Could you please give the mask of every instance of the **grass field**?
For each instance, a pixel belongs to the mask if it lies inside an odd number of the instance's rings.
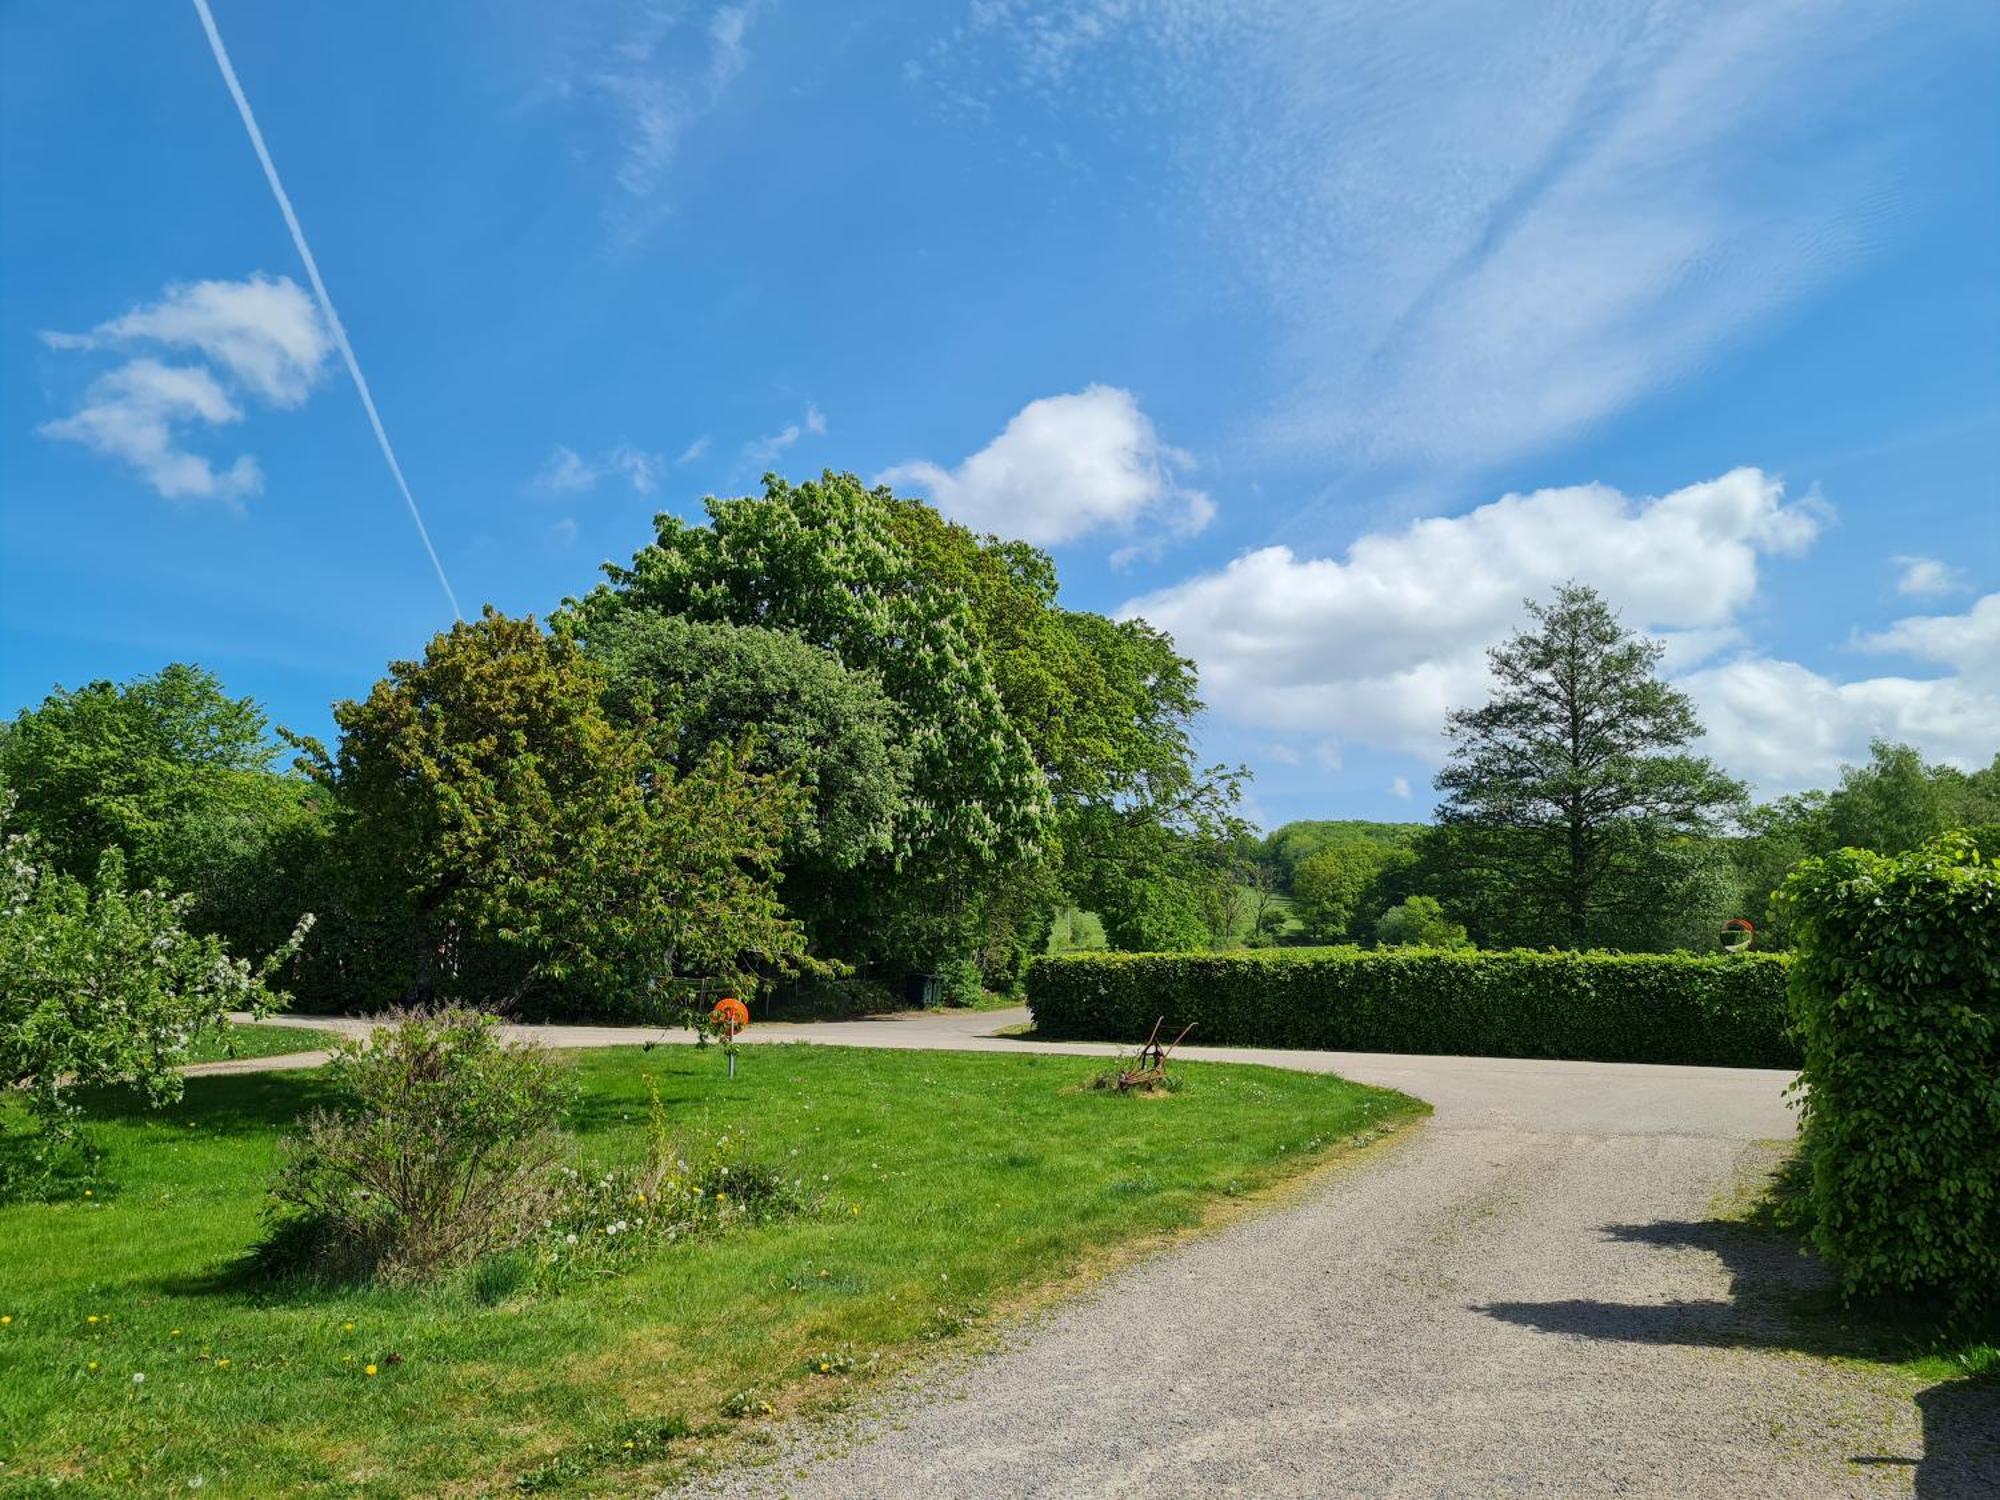
[[[250,1024],[233,1025],[226,1035],[204,1035],[190,1051],[187,1061],[192,1064],[208,1063],[228,1058],[253,1059],[330,1048],[342,1039],[338,1033],[328,1030]]]
[[[652,1078],[672,1116],[693,1129],[737,1135],[823,1200],[810,1215],[668,1248],[627,1272],[552,1294],[482,1299],[475,1279],[431,1292],[303,1290],[251,1280],[239,1259],[259,1235],[261,1196],[280,1136],[326,1086],[312,1073],[197,1078],[173,1109],[113,1116],[95,1130],[110,1154],[94,1197],[0,1212],[0,1492],[208,1494],[482,1495],[518,1487],[578,1494],[633,1493],[769,1435],[762,1401],[784,1414],[844,1404],[860,1383],[1079,1272],[1115,1247],[1190,1228],[1221,1207],[1410,1117],[1421,1105],[1336,1079],[1239,1066],[1186,1064],[1184,1092],[1151,1100],[1080,1090],[1089,1059],[902,1053],[793,1046],[749,1049],[732,1085],[716,1051],[621,1049],[579,1057],[584,1099],[572,1123],[587,1161],[638,1152]]]

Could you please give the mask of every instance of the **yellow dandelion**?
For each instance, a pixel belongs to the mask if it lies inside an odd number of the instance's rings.
[[[182,1330],[179,1328],[175,1328],[170,1331],[170,1337],[179,1338],[182,1334]]]
[[[82,1195],[86,1198],[90,1198],[94,1196],[93,1190],[85,1189]]]
[[[624,1449],[631,1450],[635,1448],[635,1442],[631,1440],[627,1440],[622,1445]]]
[[[715,1195],[716,1201],[720,1203],[728,1201],[725,1193],[718,1191]]]
[[[820,1372],[825,1373],[830,1371],[830,1366],[828,1362],[822,1361],[817,1365]]]
[[[100,1319],[99,1315],[87,1315],[87,1323],[93,1325],[99,1323]]]
[[[229,1368],[231,1363],[230,1359],[226,1357],[216,1359],[215,1364],[217,1368],[224,1369]]]
[[[860,1215],[861,1209],[860,1205],[857,1204],[852,1206],[851,1213],[856,1216]]]
[[[96,1371],[99,1367],[98,1361],[93,1360],[88,1362],[86,1367],[88,1371]]]
[[[10,1326],[13,1320],[12,1315],[0,1315],[0,1326]]]
[[[377,1365],[371,1363],[364,1366],[364,1375],[368,1377],[373,1377],[377,1375],[378,1371]]]
[[[343,1322],[342,1331],[348,1333],[352,1333],[355,1329],[355,1323],[351,1321]]]

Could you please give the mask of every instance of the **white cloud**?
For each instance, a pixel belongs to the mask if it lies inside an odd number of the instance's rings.
[[[1412,798],[1412,791],[1411,786],[1407,778],[1399,775],[1393,778],[1389,788],[1391,795],[1397,798],[1406,800]]]
[[[1601,589],[1633,624],[1662,634],[1686,666],[1733,640],[1736,614],[1755,596],[1760,556],[1799,551],[1818,533],[1825,508],[1812,498],[1787,504],[1781,483],[1752,468],[1654,499],[1637,501],[1605,486],[1589,485],[1509,495],[1458,517],[1421,519],[1397,531],[1363,535],[1339,558],[1302,557],[1279,545],[1242,554],[1223,568],[1134,600],[1122,609],[1167,629],[1200,663],[1205,697],[1233,718],[1280,730],[1322,732],[1436,756],[1447,711],[1480,699],[1488,683],[1484,651],[1520,624],[1523,597],[1544,596],[1572,576]]]
[[[138,307],[81,334],[45,332],[42,340],[53,350],[82,353],[154,347],[199,354],[207,363],[167,364],[151,353],[137,353],[91,381],[76,412],[38,428],[45,437],[74,442],[133,467],[162,497],[238,501],[261,490],[263,477],[255,457],[242,454],[223,467],[181,446],[181,432],[190,425],[219,426],[241,422],[246,414],[237,393],[283,409],[301,406],[321,377],[333,345],[313,300],[289,278],[256,274],[242,281],[210,281],[170,285],[159,302]]]
[[[699,461],[708,453],[711,447],[711,440],[706,434],[691,441],[675,460],[675,465],[682,466]]]
[[[1013,417],[997,438],[950,470],[927,460],[911,460],[886,470],[878,480],[925,491],[942,512],[976,530],[996,532],[1042,545],[1060,544],[1103,530],[1132,536],[1143,525],[1179,537],[1199,532],[1213,516],[1214,506],[1205,494],[1182,483],[1181,474],[1193,467],[1191,456],[1163,442],[1131,391],[1094,384],[1080,392],[1034,400]]]
[[[1264,429],[1277,445],[1456,474],[1543,447],[1660,389],[1829,277],[1861,251],[1891,183],[1881,128],[1855,98],[1899,41],[1937,49],[1954,28],[1921,31],[1875,0],[1695,0],[1683,6],[1515,6],[1502,26],[1479,0],[1396,6],[1357,0],[1178,0],[1157,4],[977,0],[966,24],[928,55],[918,75],[944,99],[991,98],[991,78],[1013,76],[1057,116],[1081,109],[1112,116],[1122,141],[1137,119],[1184,176],[1161,202],[1162,233],[1205,238],[1219,269],[1265,303],[1277,327],[1272,376],[1289,393]]]
[[[591,133],[610,137],[611,151],[584,150],[585,158],[604,161],[613,190],[604,214],[615,241],[628,246],[641,240],[664,216],[659,198],[687,131],[719,105],[750,61],[749,34],[760,5],[753,1],[718,5],[580,5],[561,9],[562,32],[549,38],[554,62],[528,102],[559,101],[586,120]]]
[[[133,467],[164,497],[237,501],[260,490],[263,476],[254,457],[242,455],[220,473],[208,459],[178,447],[176,428],[190,422],[219,425],[241,421],[243,411],[204,366],[169,366],[147,356],[126,363],[91,382],[81,407],[69,417],[43,424],[38,430],[44,436],[78,443]]]
[[[531,482],[531,487],[546,494],[572,494],[588,492],[608,477],[622,477],[637,494],[651,494],[658,488],[659,474],[664,462],[661,456],[621,443],[596,459],[587,459],[567,446],[557,445]]]
[[[1935,597],[1955,593],[1966,586],[1963,571],[1935,559],[1919,556],[1903,555],[1893,558],[1897,568],[1896,590],[1900,595],[1920,597]]]
[[[1916,744],[1928,757],[1969,769],[1988,764],[2000,750],[2000,594],[1986,596],[1965,615],[1906,619],[1861,642],[1864,649],[1901,652],[1949,669],[1931,677],[1895,675],[1840,681],[1794,662],[1750,656],[1693,673],[1680,681],[1700,705],[1712,750],[1732,771],[1748,776],[1767,792],[1829,785],[1842,765],[1864,761],[1870,741],[1880,738]]]
[[[134,309],[83,334],[44,333],[44,341],[58,349],[103,349],[144,343],[197,351],[258,399],[279,407],[297,407],[305,401],[322,374],[333,344],[311,296],[288,278],[259,274],[240,282],[212,281],[171,285],[158,303]]]
[[[822,436],[828,431],[826,418],[816,406],[809,402],[803,421],[789,423],[775,433],[745,442],[742,451],[742,459],[745,466],[761,471],[767,470],[787,450],[794,446],[807,434]]]
[[[1342,558],[1299,557],[1283,546],[1264,548],[1123,607],[1168,630],[1199,663],[1205,696],[1233,722],[1292,733],[1320,733],[1441,759],[1446,713],[1483,700],[1491,686],[1484,653],[1522,624],[1522,599],[1543,598],[1569,577],[1599,588],[1632,626],[1666,642],[1666,673],[1693,696],[1707,729],[1705,750],[1767,794],[1827,784],[1878,737],[1909,741],[1934,758],[1965,766],[1985,764],[2000,750],[2000,593],[1987,595],[1962,614],[1908,617],[1853,642],[1862,653],[1904,656],[1934,675],[1885,675],[1849,681],[1746,650],[1738,620],[1756,598],[1762,560],[1809,546],[1828,513],[1815,496],[1787,503],[1781,483],[1753,468],[1655,498],[1634,500],[1601,485],[1506,496],[1459,517],[1427,519],[1357,539]]]

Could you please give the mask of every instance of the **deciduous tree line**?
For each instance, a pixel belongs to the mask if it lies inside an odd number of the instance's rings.
[[[190,923],[249,953],[275,948],[307,909],[319,919],[287,981],[307,1001],[367,1008],[403,998],[463,999],[529,1014],[663,1014],[693,985],[751,986],[785,976],[859,973],[894,986],[910,973],[941,974],[961,989],[1010,986],[1061,910],[1087,906],[1120,944],[1186,946],[1226,931],[1234,894],[1228,851],[1246,830],[1235,809],[1241,772],[1197,765],[1190,730],[1198,708],[1194,666],[1156,629],[1061,606],[1053,560],[1033,547],[970,533],[922,505],[833,473],[803,485],[770,478],[761,497],[708,501],[706,525],[660,516],[652,543],[542,621],[486,613],[434,638],[420,659],[395,662],[365,698],[335,704],[333,744],[280,732],[297,754],[288,768],[259,707],[186,664],[131,683],[60,690],[0,733],[0,778],[18,799],[17,819],[55,870],[87,878],[106,849],[120,850],[133,883],[187,892]]]

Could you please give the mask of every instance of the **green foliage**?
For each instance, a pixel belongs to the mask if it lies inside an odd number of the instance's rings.
[[[1193,1042],[1303,1048],[1770,1067],[1792,1067],[1799,1054],[1785,1027],[1785,959],[1770,957],[1349,949],[1273,949],[1228,955],[1105,954],[1043,958],[1028,971],[1028,996],[1039,1034],[1142,1042],[1160,1016],[1169,1035],[1194,1022]]]
[[[763,498],[707,501],[708,525],[693,527],[668,514],[657,517],[655,541],[577,606],[578,627],[587,638],[621,615],[636,613],[753,625],[786,632],[830,653],[849,669],[874,675],[897,712],[897,740],[908,757],[909,793],[897,814],[894,850],[842,885],[848,919],[842,945],[855,956],[882,955],[922,965],[975,948],[980,906],[1019,868],[1039,858],[1052,814],[1046,777],[1000,697],[991,664],[964,594],[930,577],[894,528],[896,502],[885,490],[868,490],[851,476],[828,474],[819,481],[795,486],[770,475]]]
[[[1867,766],[1844,766],[1836,789],[1802,793],[1753,808],[1742,819],[1744,833],[1732,846],[1747,915],[1759,924],[1759,945],[1789,946],[1792,938],[1786,907],[1772,898],[1788,871],[1802,859],[1852,847],[1891,855],[1913,849],[1948,831],[2000,822],[2000,754],[1987,769],[1966,774],[1948,766],[1926,764],[1913,746],[1876,741]]]
[[[1487,705],[1450,715],[1451,756],[1436,785],[1448,794],[1439,818],[1457,834],[1457,853],[1484,873],[1490,890],[1505,890],[1506,911],[1519,912],[1524,931],[1494,934],[1503,941],[1543,941],[1551,928],[1574,950],[1603,944],[1647,902],[1652,854],[1674,837],[1706,836],[1743,803],[1743,789],[1707,761],[1681,751],[1702,732],[1690,700],[1654,675],[1663,647],[1627,631],[1596,592],[1572,583],[1547,604],[1528,603],[1534,624],[1488,654],[1499,691]]]
[[[1293,910],[1308,937],[1333,942],[1370,929],[1388,903],[1384,896],[1396,875],[1411,866],[1414,856],[1406,844],[1399,841],[1341,841],[1327,843],[1296,865],[1291,878]]]
[[[322,809],[308,782],[272,770],[276,750],[263,712],[251,698],[230,699],[212,674],[197,666],[178,663],[121,685],[99,680],[77,690],[56,689],[37,707],[21,712],[0,738],[0,782],[16,792],[18,825],[38,838],[46,862],[75,879],[90,880],[105,849],[118,849],[134,884],[154,889],[168,886],[193,896],[187,920],[195,930],[217,932],[239,948],[270,948],[283,942],[313,898],[308,894],[323,829]]]
[[[1468,942],[1466,929],[1446,916],[1440,903],[1433,897],[1418,895],[1407,898],[1384,913],[1375,924],[1375,937],[1381,945],[1452,949],[1465,948]]]
[[[589,654],[604,664],[613,716],[630,725],[657,721],[667,728],[663,746],[682,775],[694,771],[713,749],[746,746],[744,765],[755,774],[790,774],[807,797],[804,813],[786,833],[787,905],[799,910],[798,874],[802,866],[828,879],[892,852],[908,793],[907,751],[897,741],[897,712],[873,674],[848,669],[831,653],[783,631],[638,612],[613,615],[585,641]]]
[[[1849,1293],[1926,1292],[1947,1298],[1963,1311],[2000,1302],[2000,863],[1963,836],[1947,836],[1915,852],[1893,857],[1855,849],[1806,860],[1786,881],[1779,896],[1798,933],[1799,953],[1791,979],[1792,1009],[1804,1048],[1804,1147],[1811,1169],[1815,1237]]]
[[[433,1013],[403,1012],[364,1042],[342,1045],[327,1068],[339,1102],[307,1115],[300,1135],[288,1139],[271,1193],[273,1230],[260,1254],[270,1268],[401,1281],[427,1279],[537,1237],[558,1206],[555,1170],[563,1146],[557,1126],[574,1090],[567,1073],[544,1047],[502,1040],[498,1019],[468,1010],[448,1009]]]
[[[315,772],[335,796],[339,858],[354,879],[351,915],[362,935],[357,945],[385,964],[372,998],[409,994],[559,1010],[646,1015],[671,1011],[670,982],[684,974],[738,978],[785,965],[803,952],[803,936],[779,905],[770,871],[801,796],[789,779],[756,775],[740,763],[737,748],[716,743],[683,773],[658,748],[671,726],[614,724],[601,703],[605,683],[572,640],[490,611],[433,639],[422,662],[397,662],[366,700],[335,705],[342,736],[336,760],[307,743]]]
[[[300,944],[311,918],[303,919],[288,942],[257,966],[231,956],[218,937],[188,933],[184,924],[191,897],[128,889],[123,855],[115,845],[104,852],[91,886],[57,870],[41,868],[34,839],[7,831],[7,801],[0,795],[0,1084],[23,1092],[37,1130],[33,1167],[42,1181],[73,1155],[90,1156],[81,1128],[80,1091],[115,1084],[130,1086],[155,1108],[180,1097],[184,1080],[178,1068],[202,1040],[227,1030],[231,1011],[266,1012],[284,999],[266,981]]]
[[[1290,890],[1297,868],[1307,859],[1329,847],[1371,846],[1387,849],[1408,847],[1421,837],[1429,825],[1418,823],[1390,823],[1361,820],[1298,820],[1280,826],[1265,836],[1259,859],[1276,870],[1282,889]]]

